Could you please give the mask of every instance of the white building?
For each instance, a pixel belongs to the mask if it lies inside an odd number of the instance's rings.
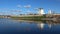
[[[52,14],[52,11],[50,10],[48,10],[48,14]]]
[[[44,11],[44,9],[43,8],[39,8],[39,10],[38,14],[41,15],[45,14]]]

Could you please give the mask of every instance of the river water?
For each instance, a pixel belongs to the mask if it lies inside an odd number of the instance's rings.
[[[0,33],[44,33],[42,32],[46,33],[50,32],[49,33],[55,32],[55,33],[60,31],[60,24],[54,24],[56,25],[52,24],[49,24],[41,22],[37,23],[39,22],[33,22],[23,21],[19,21],[10,19],[4,18],[0,18]]]

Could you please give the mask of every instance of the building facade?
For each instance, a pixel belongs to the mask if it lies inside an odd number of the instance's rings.
[[[45,14],[44,11],[44,9],[43,8],[39,8],[38,14],[41,15]]]

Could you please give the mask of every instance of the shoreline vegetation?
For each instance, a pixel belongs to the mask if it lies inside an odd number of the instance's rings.
[[[14,20],[19,20],[17,21],[21,20],[28,21],[39,22],[41,21],[45,23],[47,21],[57,22],[55,23],[60,22],[60,20],[57,18],[47,17],[43,15],[44,16],[25,16],[21,17],[13,16],[10,18]]]
[[[28,15],[24,16],[26,15],[19,16],[15,16],[5,15],[1,15],[0,18],[10,18],[14,20],[22,20],[33,21],[44,21],[42,22],[49,21],[60,22],[60,18],[59,15],[54,15],[52,16],[48,15],[50,16],[46,15],[48,16],[44,15],[39,16],[41,15]]]
[[[12,16],[11,18],[15,20],[22,20],[33,21],[43,21],[42,18],[47,18],[44,16],[28,16],[22,17]]]
[[[22,21],[26,21],[30,22],[28,21],[33,22],[41,22],[41,21],[45,23],[47,21],[57,22],[55,23],[60,22],[60,20],[57,18],[55,18],[47,17],[43,15],[44,16],[0,16],[0,18],[11,18],[13,20]]]

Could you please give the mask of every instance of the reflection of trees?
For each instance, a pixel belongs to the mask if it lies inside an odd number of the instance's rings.
[[[60,22],[58,21],[46,21],[47,24],[58,24],[59,23],[60,25]]]

